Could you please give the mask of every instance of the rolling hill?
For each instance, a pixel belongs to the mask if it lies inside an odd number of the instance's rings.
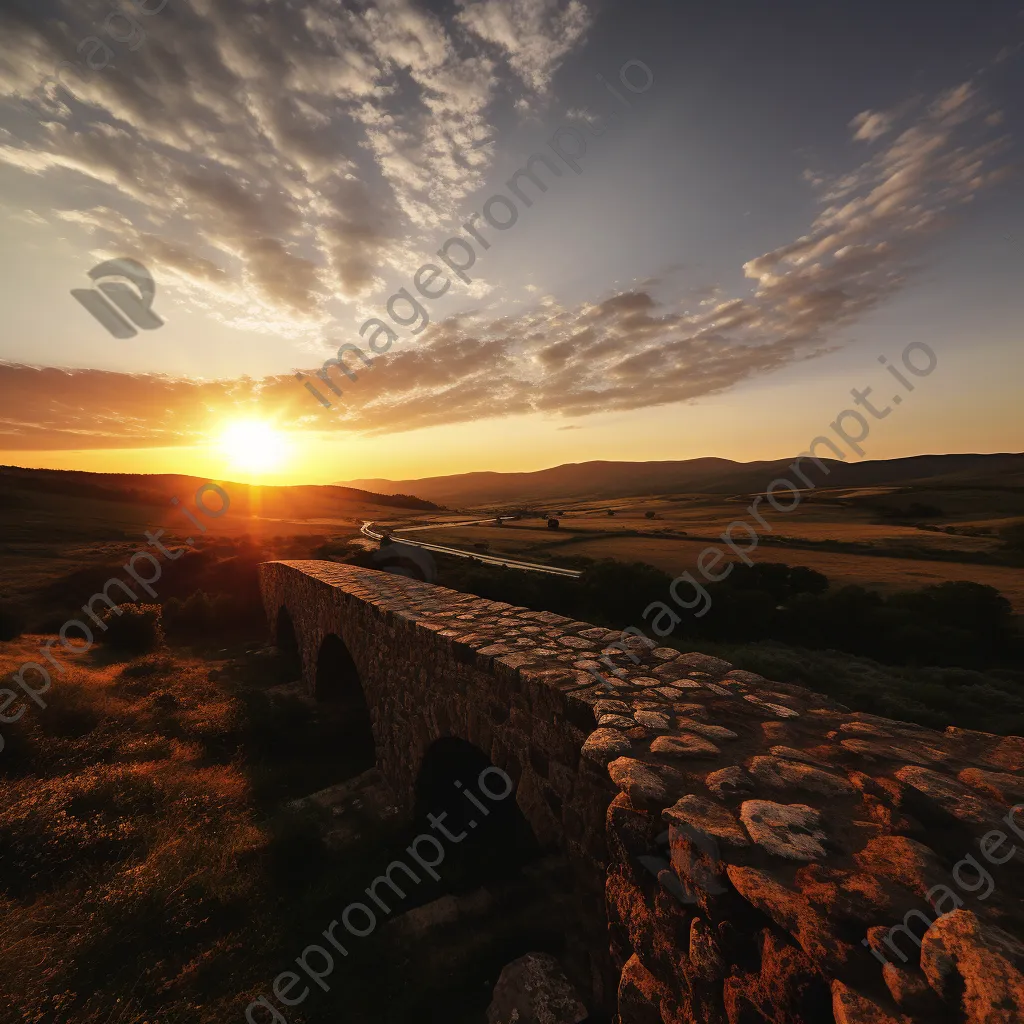
[[[794,458],[743,463],[721,458],[708,457],[681,461],[635,462],[596,461],[558,466],[538,471],[513,473],[479,472],[396,481],[378,478],[347,481],[343,485],[371,490],[412,494],[430,501],[463,506],[563,499],[606,499],[639,495],[690,492],[712,493],[759,492],[777,477],[785,477]],[[829,475],[818,473],[810,462],[804,463],[816,486],[841,487],[916,485],[1024,487],[1024,453],[928,455],[853,463],[824,459]]]
[[[73,499],[91,498],[164,507],[171,496],[189,494],[208,481],[201,477],[167,474],[113,474],[0,466],[0,490],[8,498],[18,491],[42,493]],[[354,504],[422,511],[436,510],[437,506],[432,502],[403,494],[380,494],[350,487],[334,485],[253,485],[220,481],[232,495],[232,504],[236,510],[246,513],[257,511],[265,515],[314,516],[331,514],[348,505]]]

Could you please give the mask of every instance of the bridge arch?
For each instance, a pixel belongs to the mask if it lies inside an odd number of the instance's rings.
[[[506,772],[494,765],[480,748],[459,737],[447,736],[434,741],[426,750],[416,779],[414,812],[417,819],[428,819],[458,838],[445,876],[455,889],[469,889],[509,876],[540,856],[542,848],[526,816],[516,802],[516,783]]]
[[[327,705],[338,721],[339,745],[344,752],[345,758],[354,772],[365,771],[376,764],[376,745],[372,727],[372,717],[361,677],[351,653],[341,636],[333,632],[327,634],[319,644],[313,686],[313,697]]]
[[[281,653],[287,673],[293,678],[299,676],[302,670],[301,655],[299,644],[292,617],[286,606],[282,605],[278,610],[274,621],[274,644]]]
[[[523,874],[525,886],[559,860],[561,895],[573,903],[572,921],[565,915],[563,939],[580,963],[572,965],[572,977],[586,989],[603,979],[594,1003],[608,1003],[615,986],[608,949],[604,890],[605,812],[615,793],[607,777],[581,758],[581,749],[594,720],[588,704],[569,700],[562,687],[577,674],[566,664],[553,673],[529,676],[503,657],[509,650],[473,632],[481,613],[497,619],[508,606],[391,573],[328,562],[277,562],[261,565],[261,586],[269,616],[283,605],[292,617],[303,657],[303,681],[307,694],[324,699],[325,712],[362,697],[372,730],[377,765],[398,806],[412,818],[416,810],[437,814],[461,805],[472,814],[473,806],[451,781],[438,809],[429,806],[448,768],[493,812],[486,817],[498,842],[512,857],[511,872],[540,850],[538,864]],[[500,793],[500,771],[514,786],[507,799],[489,801],[479,788],[481,772],[491,770],[484,782]],[[475,877],[467,866],[466,885]],[[480,843],[487,849],[486,828]],[[542,628],[526,621],[527,630]]]

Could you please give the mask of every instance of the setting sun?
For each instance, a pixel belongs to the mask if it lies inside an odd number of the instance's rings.
[[[256,473],[272,470],[280,464],[286,452],[287,444],[282,433],[264,421],[251,420],[231,422],[222,433],[219,446],[233,468]]]

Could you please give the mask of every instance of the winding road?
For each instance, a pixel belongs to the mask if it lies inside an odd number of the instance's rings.
[[[415,540],[392,533],[391,537],[392,543],[403,544],[423,549],[427,551],[475,560],[483,564],[502,566],[513,569],[571,578],[579,578],[583,575],[581,571],[512,559],[503,556],[491,555]],[[403,528],[404,532],[451,528],[482,523],[494,523],[495,516],[488,519]],[[361,534],[371,539],[379,541],[384,537],[383,532],[374,531],[374,521],[365,521],[360,530]]]

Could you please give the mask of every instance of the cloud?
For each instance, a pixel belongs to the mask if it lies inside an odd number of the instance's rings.
[[[864,111],[852,118],[849,126],[855,129],[853,136],[855,140],[868,141],[873,141],[886,134],[891,130],[893,122],[891,115],[882,112]]]
[[[507,56],[509,64],[533,91],[543,94],[550,86],[552,74],[566,54],[582,39],[591,24],[591,15],[586,5],[578,0],[563,3],[558,0],[520,0],[513,4],[503,0],[462,0],[462,10],[458,20],[472,33],[492,44]]]
[[[0,386],[11,398],[2,412],[0,446],[8,448],[131,446],[193,443],[204,438],[227,415],[260,414],[288,428],[383,433],[529,413],[574,417],[692,401],[835,349],[838,332],[897,293],[914,275],[924,243],[959,208],[1001,178],[1004,140],[991,135],[998,121],[971,84],[952,89],[892,121],[886,138],[860,166],[834,178],[815,177],[818,211],[804,234],[745,263],[742,269],[749,286],[731,293],[723,286],[666,300],[639,286],[570,309],[546,295],[533,308],[509,317],[482,307],[431,325],[412,344],[400,343],[352,381],[337,377],[344,396],[336,410],[325,410],[290,376],[234,381],[186,381],[158,376],[0,366]],[[316,279],[301,254],[266,249],[268,279],[255,284],[284,303],[316,302]],[[223,285],[195,251],[182,247],[162,255],[213,286]],[[374,244],[380,228],[351,210],[332,241],[343,259],[346,229]],[[260,235],[237,246],[238,257],[256,276],[261,269]],[[426,67],[438,54],[409,44],[409,58]],[[262,217],[284,217],[290,207],[285,202],[279,211],[262,211]]]
[[[136,253],[161,280],[166,272],[197,303],[236,325],[300,332],[327,325],[332,297],[357,301],[399,268],[483,181],[495,151],[473,145],[495,134],[490,112],[500,91],[513,97],[542,95],[561,60],[580,41],[590,18],[578,0],[527,0],[499,33],[501,19],[488,3],[463,5],[443,16],[414,0],[387,0],[351,5],[331,0],[196,0],[167,3],[156,15],[137,18],[138,32],[126,43],[117,42],[103,27],[112,9],[104,0],[56,0],[47,5],[17,3],[0,9],[0,115],[19,132],[0,134],[0,164],[35,183],[36,215],[64,217],[84,230],[95,255]]]

